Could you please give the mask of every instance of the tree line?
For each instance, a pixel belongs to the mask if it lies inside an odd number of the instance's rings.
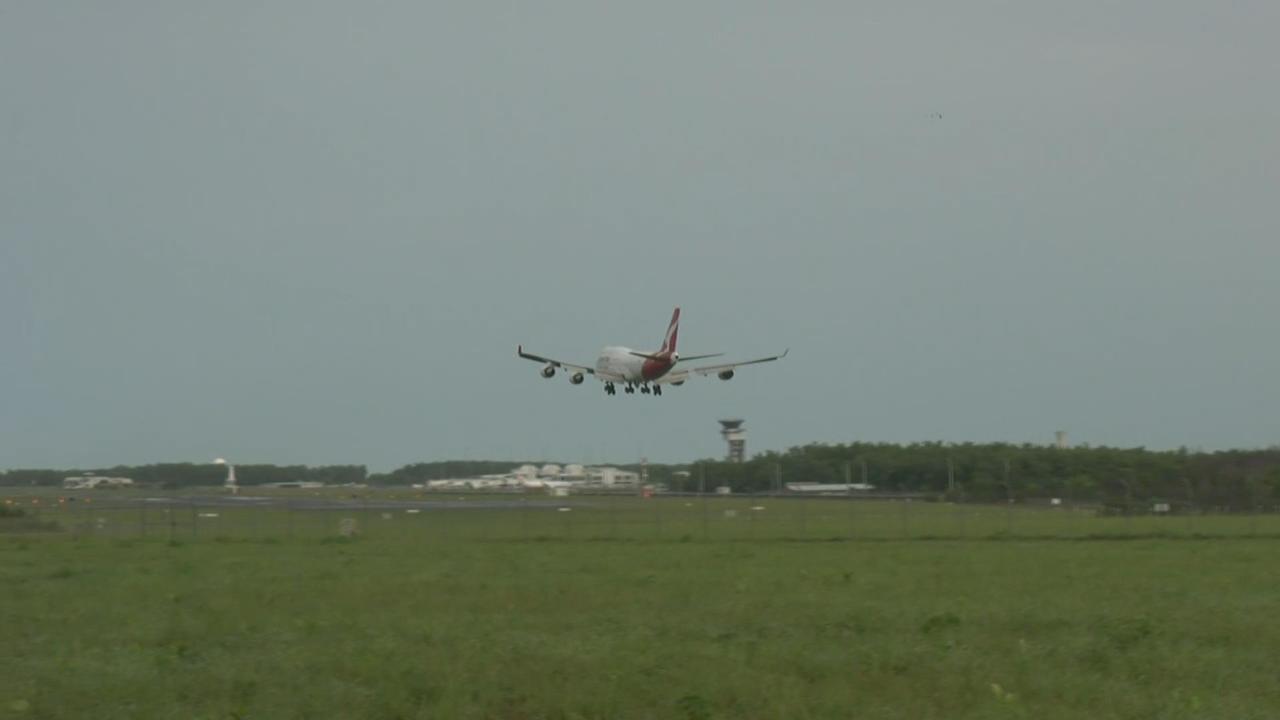
[[[0,472],[0,486],[62,486],[64,478],[87,474],[129,478],[141,486],[163,488],[222,485],[227,473],[225,466],[203,463],[162,463],[136,466],[117,466],[106,468],[59,470],[39,469],[19,469]],[[351,483],[362,484],[368,480],[367,468],[362,465],[339,465],[319,466],[255,464],[235,465],[237,484],[247,486],[286,482],[315,482],[338,485]]]
[[[921,493],[941,499],[993,502],[1056,498],[1120,505],[1161,501],[1176,505],[1238,509],[1280,505],[1280,448],[1199,452],[1184,449],[1156,451],[1139,448],[1079,447],[1061,449],[1039,445],[922,442],[909,444],[865,443],[803,445],[781,452],[763,452],[740,464],[710,459],[680,465],[653,463],[646,466],[650,482],[688,491],[728,486],[735,492],[770,492],[793,482],[826,483],[867,482],[879,491]],[[246,486],[284,482],[317,482],[329,485],[358,484],[405,486],[436,479],[463,478],[507,472],[521,464],[542,465],[544,461],[453,460],[413,463],[386,473],[370,474],[364,465],[236,465],[237,482]],[[129,477],[140,485],[167,488],[221,485],[226,468],[211,464],[167,463],[82,470],[18,469],[0,473],[0,486],[60,486],[64,478],[85,473]],[[621,463],[615,466],[638,472],[640,465]]]
[[[737,491],[758,492],[775,489],[780,482],[867,483],[882,491],[924,493],[955,500],[998,501],[1058,498],[1120,505],[1160,501],[1172,504],[1239,509],[1280,504],[1280,448],[1202,452],[1188,450],[1154,451],[1141,448],[1079,447],[1060,449],[1052,446],[931,442],[904,445],[875,443],[813,444],[760,454],[739,465],[707,459],[693,464],[689,482],[704,482],[707,488],[725,484]]]

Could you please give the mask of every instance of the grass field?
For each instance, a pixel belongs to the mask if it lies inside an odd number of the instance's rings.
[[[0,533],[0,718],[1280,718],[1280,576],[1274,518],[1100,518],[1070,513],[885,503],[733,500],[598,500],[563,512],[536,504],[511,510],[434,510],[411,515],[362,510],[223,509],[207,519],[179,510],[46,510],[41,517],[63,530]],[[347,540],[335,532],[344,516],[357,519],[361,534]]]

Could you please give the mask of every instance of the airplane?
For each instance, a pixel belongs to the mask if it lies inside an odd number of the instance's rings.
[[[594,367],[573,364],[525,352],[522,345],[518,345],[518,357],[545,364],[541,371],[542,377],[550,379],[561,369],[568,373],[571,384],[580,385],[589,374],[604,382],[606,394],[616,395],[616,385],[622,384],[626,394],[634,394],[638,388],[641,394],[662,395],[662,385],[680,386],[693,375],[703,376],[715,374],[723,381],[733,379],[737,367],[779,360],[786,356],[789,349],[778,355],[738,362],[704,366],[688,369],[676,367],[678,363],[723,356],[723,353],[683,356],[676,351],[680,313],[680,308],[676,306],[660,349],[654,352],[642,352],[619,346],[607,346],[602,349]]]

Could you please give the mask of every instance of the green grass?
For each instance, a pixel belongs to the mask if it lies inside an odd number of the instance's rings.
[[[1271,518],[1098,518],[1061,513],[924,505],[765,502],[734,500],[603,501],[591,508],[401,514],[235,510],[200,520],[159,511],[111,510],[100,528],[91,512],[48,510],[65,531],[0,535],[0,718],[1273,718],[1280,715],[1279,573]],[[356,517],[363,533],[351,541],[335,535],[341,517]]]

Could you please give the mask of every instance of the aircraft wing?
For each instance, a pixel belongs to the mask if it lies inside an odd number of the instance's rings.
[[[699,367],[685,372],[690,372],[705,376],[711,374],[718,373],[734,369],[741,366],[769,362],[778,360],[784,357],[788,354],[789,348],[782,353],[778,355],[731,363],[726,363]]]
[[[686,381],[694,374],[704,376],[735,369],[740,366],[775,361],[788,355],[789,349],[778,355],[745,361],[712,365],[689,369],[676,369],[657,379],[656,384],[677,384]]]
[[[590,374],[596,374],[593,368],[586,366],[569,363],[545,357],[524,352],[522,346],[518,346],[518,356],[522,358],[552,366],[559,368],[566,368],[575,371]]]
[[[660,385],[671,384],[678,384],[683,382],[689,378],[690,370],[677,369],[669,372],[651,383]]]

